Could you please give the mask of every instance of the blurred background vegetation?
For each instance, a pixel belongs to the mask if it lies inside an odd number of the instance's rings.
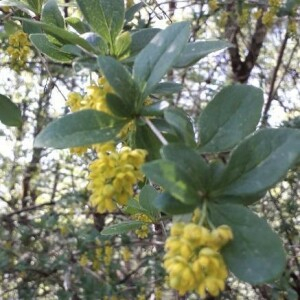
[[[10,128],[0,125],[0,299],[198,299],[193,295],[180,297],[167,290],[164,284],[165,275],[161,265],[164,237],[159,226],[149,225],[148,238],[141,239],[135,233],[110,238],[100,235],[103,226],[122,216],[115,214],[97,214],[88,206],[87,175],[87,164],[93,157],[93,153],[78,157],[66,150],[32,149],[33,138],[53,119],[68,112],[65,103],[68,92],[81,91],[89,84],[91,73],[80,64],[59,64],[48,60],[32,48],[31,54],[22,70],[17,72],[11,69],[7,50],[9,36],[18,22],[12,21],[11,16],[26,16],[25,12],[15,7],[2,7],[0,14],[0,64],[0,93],[9,96],[21,109],[23,122],[20,128]],[[276,127],[283,126],[300,128],[300,48],[299,44],[300,28],[300,0],[251,0],[247,1],[187,0],[148,0],[130,23],[126,24],[127,29],[136,30],[150,27],[161,28],[172,22],[183,20],[191,20],[192,28],[191,40],[219,39],[228,41],[234,45],[227,50],[210,55],[191,67],[168,72],[168,80],[183,84],[182,91],[166,99],[172,103],[184,107],[192,117],[198,115],[212,97],[222,86],[235,82],[252,84],[263,89],[266,98],[260,127]],[[219,299],[300,299],[300,183],[300,166],[290,172],[283,182],[268,192],[255,207],[256,213],[267,218],[276,232],[282,237],[288,257],[286,271],[280,280],[261,286],[250,286],[230,277],[226,290]],[[58,1],[64,17],[80,17],[75,1]],[[125,5],[129,8],[140,2],[127,0]]]

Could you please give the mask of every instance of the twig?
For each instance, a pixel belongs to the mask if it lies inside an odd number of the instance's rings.
[[[160,141],[163,145],[168,145],[168,141],[165,138],[161,133],[149,119],[145,117],[141,117],[143,121],[147,124],[152,131]]]
[[[42,204],[36,205],[34,205],[20,209],[8,214],[0,216],[1,220],[2,219],[10,218],[11,216],[20,214],[24,212],[34,210],[40,208],[44,206],[50,206],[55,205],[55,202],[51,201],[52,202],[47,202]]]
[[[274,90],[278,72],[283,59],[284,52],[286,48],[289,35],[288,30],[286,33],[280,49],[280,51],[278,56],[276,65],[274,69],[273,75],[271,81],[270,91],[269,92],[268,97],[263,113],[262,121],[262,125],[265,126],[268,118],[268,114],[274,95],[275,90]]]

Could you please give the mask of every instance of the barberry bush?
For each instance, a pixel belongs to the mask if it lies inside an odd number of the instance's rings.
[[[49,123],[35,138],[34,148],[70,149],[71,155],[80,156],[87,154],[88,207],[94,216],[105,216],[99,230],[89,236],[95,248],[86,247],[75,259],[78,265],[96,278],[105,280],[101,287],[93,282],[89,296],[85,295],[86,299],[125,299],[127,294],[138,299],[173,299],[174,295],[203,298],[220,296],[226,288],[226,279],[230,276],[254,286],[279,281],[286,269],[286,255],[280,238],[269,226],[268,221],[254,213],[251,207],[300,163],[300,130],[291,128],[264,128],[261,118],[264,101],[262,90],[247,84],[229,84],[221,88],[198,116],[189,115],[187,111],[172,102],[171,95],[181,90],[181,84],[167,79],[167,72],[188,68],[210,53],[235,46],[225,41],[189,41],[192,26],[188,21],[174,22],[164,29],[132,29],[128,25],[136,12],[143,8],[143,2],[125,7],[123,0],[76,0],[82,18],[64,18],[55,0],[39,1],[18,2],[2,1],[4,5],[14,6],[24,12],[14,15],[12,21],[15,25],[9,38],[7,52],[11,58],[12,68],[19,72],[30,55],[30,48],[51,61],[73,64],[74,68],[87,69],[93,75],[87,88],[67,94],[66,107],[70,112]],[[144,275],[153,282],[136,283],[134,291],[124,291],[125,279],[121,271],[123,267],[139,270],[138,260],[142,255],[138,246],[140,241],[148,241],[143,247],[145,253],[142,263],[146,264],[144,257],[152,263],[149,274]],[[20,126],[22,121],[17,107],[5,96],[0,97],[0,121],[9,126]],[[280,8],[277,1],[270,1],[270,8],[260,17],[267,27],[271,25]],[[208,8],[214,12],[220,8],[217,1],[209,1]],[[239,19],[240,24],[245,24],[248,17],[246,10],[242,10]],[[63,237],[66,233],[63,225],[60,230]],[[41,18],[29,18],[34,13]]]

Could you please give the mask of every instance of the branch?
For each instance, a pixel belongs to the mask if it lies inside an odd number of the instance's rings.
[[[18,215],[24,212],[35,210],[45,206],[50,206],[55,205],[55,203],[54,201],[50,201],[42,204],[36,205],[34,205],[20,209],[8,214],[0,216],[0,220],[2,219],[6,219],[11,217],[15,215]]]
[[[274,69],[271,81],[270,91],[269,92],[268,97],[263,113],[262,121],[262,125],[265,126],[267,122],[269,109],[270,109],[272,100],[274,99],[275,89],[274,91],[275,84],[280,66],[282,64],[284,52],[286,48],[288,39],[289,37],[288,31],[287,30],[279,52],[276,65]]]

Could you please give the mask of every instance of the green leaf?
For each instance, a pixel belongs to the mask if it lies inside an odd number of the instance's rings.
[[[22,124],[22,120],[21,113],[19,109],[9,98],[5,96],[0,94],[0,121],[4,124],[8,126],[14,126],[18,127]]]
[[[93,53],[99,54],[99,50],[98,52],[97,49],[93,48],[92,45],[82,38],[75,33],[66,30],[59,27],[41,22],[30,20],[23,18],[16,17],[14,18],[23,21],[27,21],[27,22],[41,26],[46,33],[54,37],[58,40],[65,44],[70,44],[77,45],[86,50]]]
[[[218,205],[209,204],[209,216],[214,225],[217,226],[225,224],[230,226],[233,231],[234,239],[225,246],[222,251],[226,264],[236,277],[253,285],[260,284],[276,279],[284,271],[286,263],[285,255],[280,238],[274,233],[265,220],[258,217],[247,208],[239,205],[230,204]]]
[[[65,24],[64,23],[64,19],[59,8],[56,0],[48,0],[44,6],[42,10],[41,20],[45,23],[54,25],[61,28],[64,28]]]
[[[186,214],[187,213],[193,212],[196,206],[194,205],[187,205],[179,201],[171,195],[169,193],[163,192],[165,193],[160,194],[156,197],[154,201],[154,205],[158,210],[170,215]]]
[[[152,28],[148,28],[146,29],[142,29],[133,33],[131,37],[130,54],[131,56],[135,56],[136,55],[146,46],[147,46],[157,33],[161,31],[160,29]]]
[[[8,20],[4,22],[4,26],[5,32],[8,34],[6,35],[10,35],[21,29],[21,26],[16,23],[15,22],[11,20]]]
[[[132,134],[133,136],[133,141],[132,141],[135,148],[146,149],[148,152],[147,159],[150,160],[156,159],[160,157],[160,152],[159,152],[161,145],[161,143],[152,131],[148,126],[143,124],[144,125],[137,125],[136,131]]]
[[[211,53],[233,46],[232,44],[225,41],[219,40],[215,40],[217,41],[200,41],[192,43],[187,44],[185,48],[183,50],[180,55],[176,60],[174,64],[174,68],[185,68],[190,66],[194,64],[199,60]]]
[[[139,195],[139,203],[140,205],[147,213],[153,220],[157,220],[160,216],[159,212],[154,205],[154,200],[158,195],[159,194],[156,189],[151,186],[147,185],[145,185],[142,189]]]
[[[126,117],[130,118],[132,114],[133,111],[131,107],[121,98],[114,94],[110,94],[110,93],[106,95],[107,105],[110,110],[113,114],[113,115],[121,117]]]
[[[196,146],[195,139],[195,135],[193,127],[191,120],[183,109],[174,107],[173,107],[166,109],[164,112],[164,117],[167,122],[174,128],[178,136],[181,140],[183,142],[188,145],[192,146]]]
[[[145,6],[145,3],[141,2],[139,3],[138,3],[132,6],[126,10],[125,15],[125,23],[128,23],[133,20],[135,14]]]
[[[137,106],[137,101],[139,101],[139,95],[140,95],[138,87],[132,78],[130,73],[125,68],[121,63],[111,57],[100,56],[98,59],[98,63],[100,67],[103,74],[108,81],[111,86],[116,94],[124,101],[126,105],[126,109],[131,111],[132,114]]]
[[[36,33],[38,34],[32,34],[30,35],[30,39],[33,45],[41,52],[47,56],[51,59],[58,62],[67,63],[71,62],[74,57],[74,56],[67,52],[60,50],[60,48],[51,43],[47,38],[48,37],[44,34],[40,34]]]
[[[187,42],[189,34],[189,22],[180,22],[171,25],[164,30],[155,35],[155,36],[151,41],[138,55],[135,60],[133,68],[133,75],[136,82],[138,82],[143,92],[145,97],[150,94],[155,86],[172,66],[175,60],[185,46]]]
[[[124,32],[118,36],[116,40],[115,47],[115,54],[117,58],[122,59],[122,58],[125,54],[126,57],[129,52],[131,43],[131,36],[129,32]]]
[[[42,34],[43,32],[43,31],[40,25],[35,23],[32,23],[31,20],[24,20],[23,19],[22,24],[23,31],[29,35],[31,34],[35,34],[37,33]]]
[[[66,23],[76,30],[79,34],[82,34],[87,32],[90,31],[90,27],[79,19],[80,18],[74,17],[69,17],[65,19]]]
[[[162,83],[158,83],[154,88],[152,92],[153,94],[162,95],[168,95],[180,92],[182,88],[182,85],[180,84],[175,83],[171,82],[160,82]]]
[[[200,131],[200,152],[220,152],[230,150],[244,138],[255,130],[261,116],[261,112],[263,104],[263,94],[261,90],[252,86],[242,85],[232,85],[222,89],[206,107],[200,116],[198,124]]]
[[[115,117],[99,111],[87,109],[74,113],[65,116],[48,124],[36,138],[34,144],[34,146],[38,148],[43,147],[51,147],[60,149],[88,145],[105,142],[114,139],[126,123],[126,121],[114,118]]]
[[[285,176],[287,172],[295,163],[300,156],[300,130],[294,129],[281,128],[279,129],[264,129],[257,132],[243,141],[233,152],[226,168],[216,186],[218,190],[216,194],[228,196],[250,196],[265,191],[270,188],[278,182]]]
[[[167,191],[176,198],[182,202],[188,204],[197,204],[201,199],[196,189],[191,186],[190,181],[190,177],[188,173],[183,169],[177,165],[173,162],[164,160],[157,160],[145,164],[142,166],[142,170],[147,177],[155,183],[160,185]]]
[[[87,21],[94,30],[112,46],[114,45],[115,38],[117,37],[121,30],[123,26],[125,11],[124,5],[124,1],[122,0],[106,1],[108,0],[88,0],[90,1],[82,0],[76,0],[79,7],[83,15]]]
[[[126,233],[130,231],[135,230],[141,227],[144,223],[145,222],[137,221],[127,221],[125,222],[124,222],[105,227],[101,232],[102,235],[117,235]]]
[[[39,14],[41,13],[41,9],[44,1],[42,0],[26,0],[26,1],[31,8],[35,13]]]
[[[170,144],[163,147],[161,151],[162,157],[167,160],[171,161],[181,168],[188,175],[190,184],[194,189],[198,191],[198,195],[199,194],[203,193],[208,190],[209,184],[209,175],[210,171],[209,166],[202,157],[197,151],[184,145],[180,144]]]

